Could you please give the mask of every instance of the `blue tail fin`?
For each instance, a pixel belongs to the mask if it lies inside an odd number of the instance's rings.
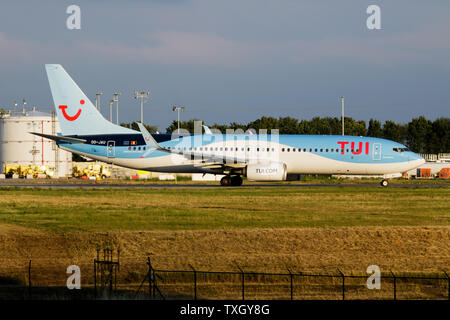
[[[57,64],[46,64],[45,66],[55,106],[56,112],[60,126],[62,135],[85,135],[106,134],[137,133],[134,130],[116,125],[105,119],[88,98],[73,80],[61,65]]]

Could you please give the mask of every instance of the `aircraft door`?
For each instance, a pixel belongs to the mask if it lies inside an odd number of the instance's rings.
[[[373,146],[373,160],[381,160],[381,144],[379,143],[374,143]]]
[[[110,158],[115,158],[115,141],[108,141],[107,144],[107,157]]]

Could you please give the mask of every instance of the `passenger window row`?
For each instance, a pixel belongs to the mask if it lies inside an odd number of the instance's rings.
[[[133,151],[137,150],[140,151],[142,149],[144,152],[146,149],[146,147],[145,146],[141,147],[135,147],[137,146],[132,147],[130,146],[129,145],[128,150],[133,150]]]
[[[325,148],[309,148],[309,152],[326,152],[326,153],[330,152],[334,152],[338,153],[344,151],[344,150],[337,148],[336,149],[332,148],[331,149]],[[282,148],[281,151],[284,152],[303,152],[307,152],[308,149],[306,148],[300,149],[302,148]],[[354,152],[358,153],[359,151],[359,149],[353,150],[355,149],[351,149],[351,153],[352,152]],[[348,149],[346,149],[347,154],[350,150]]]
[[[248,147],[247,148],[241,147],[242,148],[236,147],[193,147],[195,148],[189,147],[190,148],[184,147],[170,147],[170,146],[166,149],[177,151],[229,151],[251,151],[252,148]],[[270,151],[274,152],[276,148],[264,148],[258,147],[257,146],[256,151],[263,151],[270,152]]]
[[[243,147],[239,148],[239,147],[191,147],[170,147],[170,146],[166,149],[177,151],[243,151],[248,150],[246,151],[251,151],[250,147],[245,148]],[[326,153],[330,152],[334,152],[338,153],[344,151],[344,150],[337,148],[336,149],[332,148],[331,149],[325,148],[285,148],[281,148],[281,152],[307,152],[309,149],[309,152],[326,152]],[[270,151],[274,152],[276,150],[273,148],[267,148],[257,147],[255,148],[257,152],[270,152]],[[359,149],[353,150],[355,149],[347,149],[345,150],[348,154],[350,151],[358,153]],[[393,150],[396,151],[398,150]]]

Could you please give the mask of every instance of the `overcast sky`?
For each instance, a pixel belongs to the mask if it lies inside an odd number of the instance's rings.
[[[134,90],[149,90],[152,96],[145,105],[144,122],[158,126],[163,131],[176,116],[170,107],[183,104],[187,110],[181,115],[182,119],[200,118],[208,123],[248,122],[263,116],[289,116],[309,119],[315,116],[340,116],[340,96],[345,95],[346,115],[359,120],[374,118],[384,121],[389,119],[404,123],[422,114],[431,119],[450,115],[450,1],[376,0],[321,1],[279,0],[163,0],[31,1],[3,0],[0,5],[0,107],[12,109],[14,100],[21,101],[26,98],[30,106],[34,105],[40,110],[51,110],[52,99],[44,68],[44,63],[61,63],[94,104],[96,92],[103,91],[102,110],[109,117],[109,102],[114,91],[121,91],[119,106],[121,122],[138,120],[140,115],[137,101],[133,97]],[[381,30],[368,30],[366,8],[373,3],[381,7]],[[66,7],[76,3],[81,9],[81,30],[68,30]]]

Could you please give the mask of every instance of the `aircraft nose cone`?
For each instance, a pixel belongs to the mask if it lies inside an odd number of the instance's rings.
[[[413,161],[419,164],[420,165],[424,164],[426,161],[423,157],[418,154],[414,153],[411,153],[409,156],[409,161]]]

